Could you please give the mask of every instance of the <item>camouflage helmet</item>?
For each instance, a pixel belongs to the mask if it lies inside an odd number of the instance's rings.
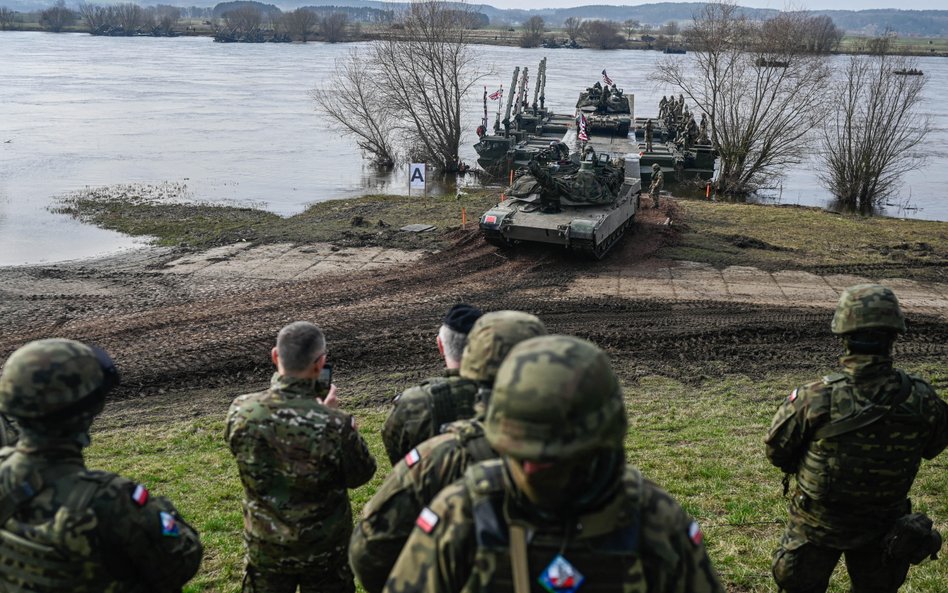
[[[863,329],[887,329],[903,333],[906,329],[904,317],[901,311],[898,300],[892,290],[885,286],[873,284],[862,284],[849,287],[842,292],[831,325],[832,333],[840,335]]]
[[[652,166],[653,171],[657,171],[656,172],[660,170],[660,166],[656,163],[653,163]]]
[[[45,339],[31,342],[15,351],[6,361],[0,373],[0,412],[22,419],[45,419],[62,416],[63,421],[71,420],[75,412],[84,411],[94,404],[84,405],[84,400],[91,400],[90,395],[97,393],[102,395],[118,382],[118,376],[113,363],[105,352],[73,340],[61,339]]]
[[[521,459],[540,460],[569,460],[600,450],[622,450],[628,424],[621,388],[604,352],[588,341],[568,336],[551,335],[531,339],[517,345],[500,367],[485,420],[486,437],[493,448],[501,454]]]
[[[477,320],[468,335],[468,339],[461,359],[460,375],[465,378],[484,383],[492,383],[503,360],[516,344],[527,339],[547,334],[545,326],[538,317],[519,311],[506,310],[486,313]]]

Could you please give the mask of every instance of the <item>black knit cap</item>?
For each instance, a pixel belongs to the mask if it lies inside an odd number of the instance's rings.
[[[462,334],[468,334],[476,321],[482,314],[481,310],[466,304],[460,303],[453,306],[445,316],[443,323],[451,329]]]

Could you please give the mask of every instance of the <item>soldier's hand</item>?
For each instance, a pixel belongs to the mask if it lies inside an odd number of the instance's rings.
[[[326,397],[320,401],[321,403],[331,408],[337,409],[339,405],[337,394],[337,389],[335,384],[331,384],[329,391]]]

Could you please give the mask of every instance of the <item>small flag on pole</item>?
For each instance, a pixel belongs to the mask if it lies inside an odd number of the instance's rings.
[[[589,138],[588,139],[587,126],[587,122],[585,116],[581,114],[579,124],[578,139],[582,142],[587,142]]]
[[[602,74],[603,82],[607,85],[612,85],[614,84],[612,79],[608,76],[606,70],[604,69],[602,70]]]
[[[503,88],[501,88],[496,91],[492,93],[487,97],[492,100],[497,100],[503,97]]]

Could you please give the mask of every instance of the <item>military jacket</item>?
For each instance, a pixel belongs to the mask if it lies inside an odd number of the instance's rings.
[[[244,533],[250,564],[274,570],[303,570],[344,554],[352,530],[352,518],[347,489],[360,486],[372,477],[376,468],[375,461],[357,430],[352,416],[317,402],[318,382],[274,374],[269,390],[241,396],[235,399],[228,413],[226,439],[236,459],[245,494],[243,502]]]
[[[496,457],[496,453],[488,445],[480,419],[471,419],[454,422],[445,429],[445,433],[423,442],[398,462],[381,487],[363,509],[362,516],[353,532],[349,549],[350,565],[368,593],[380,593],[386,580],[413,528],[418,514],[443,488],[461,477],[467,467],[477,462]]]
[[[392,467],[410,451],[424,441],[441,433],[442,427],[454,421],[473,417],[475,413],[474,406],[478,389],[477,382],[460,377],[457,369],[446,369],[443,376],[426,380],[419,385],[408,389],[395,399],[394,406],[384,424],[382,431],[382,439]]]
[[[907,496],[923,458],[932,459],[948,446],[948,406],[925,380],[893,370],[890,357],[851,355],[842,358],[844,371],[795,389],[786,399],[776,414],[766,440],[768,458],[773,464],[794,477],[795,485],[791,500],[788,532],[793,539],[841,549],[854,548],[878,539],[889,529],[894,521],[909,510]],[[859,420],[876,419],[862,427]]]
[[[18,436],[18,431],[16,425],[12,419],[0,413],[0,448],[13,445],[17,442]]]
[[[545,523],[533,518],[517,499],[514,488],[499,459],[476,464],[468,469],[463,479],[444,489],[422,512],[386,584],[385,593],[513,592],[509,551],[511,524],[523,528],[527,535],[527,569],[532,593],[547,591],[540,581],[569,577],[580,583],[579,592],[724,593],[704,548],[700,529],[671,497],[630,467],[626,469],[620,488],[594,512],[575,517],[560,517]],[[558,558],[565,560],[571,570],[565,570]]]
[[[0,450],[0,513],[11,517],[0,530],[0,590],[44,592],[177,592],[198,570],[203,550],[198,535],[182,518],[167,499],[150,495],[145,487],[111,473],[86,470],[79,445],[71,444],[39,449],[26,447],[23,439],[17,447]]]

